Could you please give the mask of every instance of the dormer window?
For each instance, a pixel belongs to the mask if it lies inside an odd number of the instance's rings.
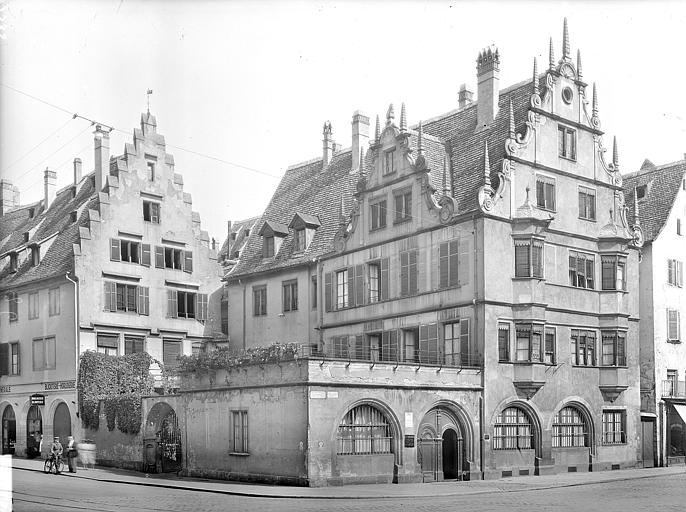
[[[259,233],[263,238],[263,258],[269,258],[273,257],[278,253],[283,240],[289,233],[289,228],[283,224],[272,221],[265,221]]]
[[[300,213],[296,213],[288,227],[294,230],[294,240],[293,251],[294,253],[303,252],[307,249],[312,240],[317,229],[321,224],[317,216]]]
[[[35,245],[31,247],[31,262],[32,266],[38,266],[40,263],[40,246]]]
[[[35,209],[33,208],[29,208],[28,212],[29,218],[33,218],[35,214]]]
[[[636,191],[637,199],[640,200],[644,198],[646,194],[647,190],[647,185],[642,185],[638,187],[637,186]]]
[[[25,232],[24,231],[23,236],[24,243],[27,243],[29,241],[30,237],[30,233],[29,232]]]
[[[74,211],[70,212],[70,222],[73,223],[77,221],[77,211]]]
[[[10,253],[9,257],[10,267],[10,272],[16,272],[18,267],[18,256],[16,252],[12,252],[14,253]]]

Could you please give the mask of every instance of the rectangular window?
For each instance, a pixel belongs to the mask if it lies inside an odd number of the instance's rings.
[[[680,334],[680,311],[675,309],[667,309],[667,325],[668,341],[673,342],[679,342],[681,337]]]
[[[395,212],[394,223],[400,223],[410,220],[412,216],[412,190],[394,193]]]
[[[119,335],[97,334],[97,352],[102,353],[106,355],[116,356],[118,355]]]
[[[559,146],[559,156],[565,158],[572,160],[576,160],[576,130],[565,126],[558,126]]]
[[[391,174],[395,172],[394,161],[395,150],[391,150],[384,153],[384,170],[382,174],[387,175]]]
[[[626,366],[626,333],[622,331],[601,331],[602,352],[601,357],[602,366]]]
[[[294,252],[303,252],[306,248],[306,228],[296,229],[294,232]]]
[[[459,284],[458,278],[459,258],[459,240],[452,240],[452,241],[441,243],[439,247],[439,287],[443,288],[455,286]]]
[[[510,362],[510,325],[506,323],[498,323],[498,344],[499,362]]]
[[[681,219],[679,218],[677,218],[676,223],[676,229],[677,235],[681,236],[682,235],[681,226]]]
[[[39,319],[39,311],[40,307],[39,300],[39,292],[28,293],[28,319]]]
[[[578,252],[574,251],[570,251],[569,256],[569,271],[570,285],[576,287],[583,288],[594,289],[594,280],[595,260],[593,255]]]
[[[536,194],[537,206],[540,208],[551,211],[555,211],[555,179],[547,176],[537,175],[536,178]]]
[[[196,318],[196,293],[182,291],[178,290],[177,293],[177,317],[180,318],[190,318],[188,319]]]
[[[370,229],[373,230],[384,228],[386,227],[386,222],[387,202],[385,199],[380,201],[370,204],[370,210],[371,224]]]
[[[249,453],[248,444],[248,411],[244,410],[239,411],[231,411],[232,424],[231,449],[233,453],[247,454]]]
[[[543,268],[543,242],[535,238],[530,240],[515,240],[515,277],[536,278],[543,278],[544,273]]]
[[[9,350],[10,361],[9,364],[9,375],[20,375],[20,371],[21,367],[20,363],[20,359],[19,342],[14,342],[9,344],[10,349]]]
[[[13,252],[12,254],[11,252],[9,256],[10,260],[10,272],[17,272],[18,266],[18,257],[17,253]]]
[[[179,340],[175,340],[163,339],[163,363],[165,367],[169,368],[173,368],[179,364],[178,359],[179,356],[182,355],[182,342]]]
[[[571,344],[572,364],[579,366],[595,366],[595,348],[596,334],[594,331],[580,330],[573,329],[571,333]]]
[[[147,201],[143,201],[143,213],[144,221],[160,224],[160,204],[155,202]]]
[[[545,327],[545,341],[544,362],[547,364],[554,365],[556,362],[556,332],[555,328],[551,327]]]
[[[596,193],[594,189],[581,186],[579,188],[579,218],[587,220],[596,220]]]
[[[611,256],[601,256],[602,286],[602,290],[615,290],[622,291],[626,290],[626,256],[613,255]]]
[[[295,311],[298,310],[298,291],[297,280],[290,281],[282,283],[282,300],[283,312]]]
[[[267,292],[266,285],[253,287],[253,316],[265,316],[267,313]]]
[[[125,341],[125,355],[144,352],[144,337],[132,336],[126,335],[124,339]]]
[[[7,296],[9,308],[9,321],[13,322],[17,321],[19,317],[18,312],[18,304],[19,306],[18,294],[15,292],[8,292]]]
[[[380,301],[381,267],[380,261],[376,261],[368,264],[368,282],[369,298],[368,296],[369,303],[374,303]]]
[[[336,288],[336,308],[338,309],[348,307],[349,303],[349,290],[348,271],[349,270],[346,269],[335,272],[336,282],[335,284]]]
[[[37,338],[33,340],[33,370],[36,371],[55,369],[56,365],[56,356],[55,337],[45,337],[43,338]]]
[[[154,181],[155,179],[155,163],[151,162],[147,162],[147,172],[148,180],[150,181]]]
[[[677,396],[678,386],[678,370],[668,369],[667,372],[667,382],[663,384],[663,396],[668,396],[670,397]]]
[[[181,249],[177,249],[168,247],[164,247],[164,267],[171,269],[183,269],[183,252]]]
[[[60,314],[60,287],[49,288],[49,316],[56,316]]]
[[[275,247],[274,243],[275,241],[273,236],[265,236],[263,242],[263,257],[268,258],[274,256]]]
[[[117,283],[116,286],[116,307],[117,311],[130,312],[137,312],[137,302],[138,294],[136,285],[129,285]]]
[[[602,415],[602,430],[603,434],[602,441],[603,445],[623,444],[626,442],[625,421],[625,411],[619,410],[603,410]]]
[[[135,263],[141,263],[141,254],[142,248],[140,242],[121,239],[111,239],[110,248],[110,259],[113,261],[119,261]]]
[[[312,302],[311,302],[313,311],[314,310],[316,310],[318,306],[318,287],[317,276],[311,276],[311,284]]]
[[[31,247],[31,265],[35,267],[39,265],[40,263],[40,247],[38,246],[35,246]]]
[[[413,295],[418,293],[418,269],[417,260],[418,252],[415,248],[414,250],[404,251],[400,253],[401,273],[400,271],[401,296]]]
[[[670,259],[668,262],[668,283],[671,285],[681,287],[683,286],[683,265],[682,261],[674,259]]]
[[[543,326],[538,324],[518,324],[515,325],[516,337],[516,361],[521,362],[541,362],[543,359]]]
[[[476,364],[475,357],[470,347],[469,324],[468,318],[462,320],[443,324],[443,345],[442,349],[443,355],[442,360],[444,365],[453,366],[470,366]],[[429,339],[428,348],[421,329],[429,329],[425,332],[432,333],[432,325],[420,327],[420,347],[421,355],[420,362],[427,362],[430,364],[437,364],[441,358],[439,353],[434,354],[431,348],[431,339]],[[438,340],[436,340],[436,345],[438,348]]]

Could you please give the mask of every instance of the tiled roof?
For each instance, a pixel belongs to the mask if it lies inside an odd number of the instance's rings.
[[[241,250],[246,240],[246,232],[250,231],[260,218],[256,216],[248,219],[232,222],[229,236],[224,241],[218,254],[219,261],[221,261],[228,258],[236,252]],[[235,235],[235,239],[231,240],[231,235]]]
[[[42,201],[35,205],[35,216],[28,220],[29,206],[18,208],[0,218],[0,233],[13,232],[1,243],[0,254],[22,249],[29,245],[40,242],[53,235],[57,234],[47,250],[41,249],[40,265],[32,266],[30,257],[23,259],[15,273],[10,271],[9,258],[4,258],[0,263],[0,289],[6,289],[53,276],[63,275],[73,269],[73,244],[79,243],[79,226],[89,226],[88,208],[97,209],[98,198],[93,197],[94,186],[91,174],[85,177],[78,187],[70,186],[59,191],[49,208],[45,211]],[[70,220],[72,211],[77,211],[79,215],[75,223]],[[28,242],[24,242],[24,234],[27,230],[31,235]]]
[[[351,152],[350,148],[335,152],[329,166],[322,168],[322,158],[307,161],[288,168],[261,219],[255,226],[238,263],[228,276],[234,278],[252,273],[301,265],[323,255],[332,250],[334,236],[339,227],[340,204],[342,200],[345,214],[350,211],[358,177],[356,172],[351,172],[352,163]],[[488,140],[491,175],[494,180],[505,155],[505,142],[509,135],[509,104],[512,99],[516,127],[521,128],[525,123],[532,87],[529,79],[500,92],[498,113],[490,127],[476,132],[476,102],[423,122],[423,151],[430,173],[430,181],[440,195],[442,187],[443,160],[446,154],[450,155],[452,176],[448,183],[458,204],[458,214],[478,210],[478,190],[484,181],[484,145]],[[293,254],[293,236],[288,234],[275,258],[263,259],[262,254],[262,238],[259,233],[265,222],[289,223],[296,213],[317,216],[322,225],[317,229],[310,245],[304,253]],[[412,154],[417,156],[417,125],[409,131]],[[364,169],[367,174],[371,171],[371,150],[366,153]]]
[[[639,171],[623,176],[623,183],[625,202],[629,209],[627,214],[629,223],[633,224],[634,212],[634,195],[636,187],[646,186],[646,195],[639,202],[639,218],[646,243],[655,240],[663,228],[671,210],[677,194],[686,173],[686,159],[676,162],[659,166],[644,163]]]

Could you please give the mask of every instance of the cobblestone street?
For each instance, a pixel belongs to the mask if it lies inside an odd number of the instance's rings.
[[[87,478],[75,478],[69,475],[53,476],[34,471],[13,470],[14,511],[78,510],[105,511],[222,511],[227,510],[296,511],[431,511],[438,507],[467,508],[472,511],[527,510],[583,511],[600,510],[604,512],[629,511],[645,509],[682,510],[686,497],[685,474],[680,472],[632,470],[622,472],[622,478],[608,481],[608,474],[596,473],[597,483],[571,475],[560,475],[552,479],[525,478],[486,482],[428,484],[420,486],[360,486],[318,490],[280,487],[232,485],[221,482],[198,482],[198,488],[166,488],[144,485],[139,481],[102,469],[89,472],[80,472],[79,477],[89,473]],[[234,489],[252,489],[254,494],[280,492],[280,497],[226,495]],[[171,480],[163,485],[190,485],[195,482]],[[122,482],[98,480],[107,477],[118,477]],[[389,489],[398,491],[397,498],[390,494]],[[379,498],[373,497],[378,489]],[[413,496],[401,496],[410,492]]]

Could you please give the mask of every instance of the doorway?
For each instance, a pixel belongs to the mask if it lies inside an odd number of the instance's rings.
[[[53,427],[53,436],[59,437],[61,443],[66,447],[67,437],[71,435],[71,417],[67,403],[62,402],[55,408]]]
[[[642,419],[641,423],[642,443],[642,463],[644,468],[655,467],[654,456],[654,436],[655,422]]]
[[[460,463],[460,454],[459,445],[461,440],[455,430],[451,428],[447,428],[443,433],[442,438],[442,458],[443,480],[456,480],[461,476],[459,471]]]
[[[43,435],[42,422],[42,417],[40,409],[38,405],[32,405],[29,409],[27,415],[26,431],[27,433],[27,455],[30,459],[40,455],[42,435]]]
[[[448,480],[463,480],[465,476],[469,474],[469,466],[464,439],[464,426],[453,411],[445,407],[435,407],[426,414],[419,425],[418,448],[418,457],[424,482]]]
[[[15,450],[16,436],[16,420],[14,411],[11,405],[7,405],[4,410],[2,417],[2,454],[14,454]]]

